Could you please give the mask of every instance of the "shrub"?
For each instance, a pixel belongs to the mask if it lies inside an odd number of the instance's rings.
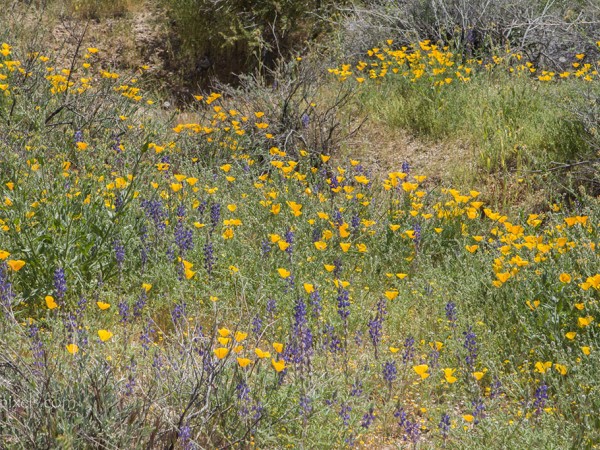
[[[339,2],[317,0],[302,2],[287,0],[278,0],[237,2],[228,0],[178,0],[165,2],[165,6],[173,19],[176,38],[172,45],[178,56],[174,58],[173,64],[180,67],[180,71],[191,81],[206,80],[212,75],[226,82],[236,81],[234,74],[249,73],[256,69],[264,73],[264,69],[273,69],[278,59],[304,49],[309,41],[313,41],[328,28],[328,17]]]
[[[427,39],[447,45],[459,52],[469,56],[482,56],[492,54],[496,48],[510,46],[513,50],[522,52],[528,59],[538,65],[564,67],[564,57],[569,58],[573,52],[594,50],[594,43],[599,39],[598,28],[600,13],[596,2],[585,0],[576,2],[554,1],[504,0],[500,1],[458,0],[412,0],[397,2],[367,0],[348,9],[340,24],[341,40],[345,55],[363,52],[387,39],[392,38],[404,44]]]
[[[551,448],[561,441],[576,449],[598,445],[598,325],[600,282],[598,246],[600,205],[598,200],[582,194],[573,205],[553,203],[534,214],[505,214],[489,207],[482,192],[441,186],[404,163],[380,178],[360,160],[327,154],[340,139],[321,139],[341,127],[335,108],[355,106],[344,100],[357,86],[341,84],[326,103],[330,88],[294,62],[280,70],[290,84],[280,88],[253,81],[238,90],[243,106],[219,92],[196,97],[198,123],[171,124],[133,80],[140,74],[120,75],[98,66],[93,48],[66,68],[57,68],[43,55],[21,51],[0,44],[1,66],[0,136],[5,149],[0,155],[0,440],[8,447],[57,448],[342,448],[359,444],[369,448],[388,446]],[[409,72],[390,70],[399,90],[414,82],[424,95],[451,98],[459,76],[439,73],[414,56]],[[522,121],[521,93],[489,83],[505,124]],[[375,76],[359,83],[350,64],[332,70],[338,77],[387,92],[381,66],[368,66]],[[308,116],[321,129],[311,130],[302,123],[308,106],[322,110]],[[546,81],[514,78],[520,82],[558,83],[549,73],[538,74]],[[462,84],[484,92],[482,79]],[[500,82],[485,70],[475,76]],[[430,115],[448,114],[432,107]],[[436,61],[449,62],[438,51]],[[482,120],[491,131],[492,118]]]
[[[579,54],[571,59],[573,68],[559,73],[537,67],[517,52],[506,51],[503,56],[493,56],[489,58],[466,58],[447,47],[441,47],[428,41],[403,47],[388,39],[387,44],[373,48],[356,64],[346,64],[330,70],[343,83],[359,86],[357,97],[374,118],[393,128],[404,129],[424,138],[440,141],[447,138],[460,139],[474,149],[474,163],[486,173],[508,173],[525,174],[531,171],[541,171],[551,163],[565,163],[591,157],[594,145],[590,141],[593,131],[593,108],[586,108],[579,91],[596,89],[597,64],[580,62],[587,55]],[[579,111],[587,111],[585,120],[580,113],[573,113],[576,104]]]

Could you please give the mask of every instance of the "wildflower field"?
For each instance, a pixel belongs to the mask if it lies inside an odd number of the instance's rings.
[[[514,51],[490,59],[461,59],[449,49],[426,41],[403,47],[390,40],[356,61],[323,71],[330,89],[291,103],[298,110],[294,133],[282,128],[277,105],[257,110],[221,92],[195,93],[183,115],[170,114],[146,80],[147,67],[121,74],[99,62],[102,50],[84,47],[66,67],[41,52],[25,51],[6,42],[0,46],[0,434],[2,448],[310,448],[597,448],[600,443],[599,349],[600,233],[599,198],[582,191],[573,196],[552,198],[538,211],[521,211],[487,200],[483,188],[456,186],[416,171],[407,160],[385,175],[345,151],[315,146],[333,89],[350,90],[355,99],[334,115],[352,115],[355,107],[398,101],[395,117],[403,126],[438,136],[463,133],[478,138],[468,116],[452,130],[437,128],[449,116],[458,117],[457,94],[502,79],[523,90],[557,89],[566,95],[578,89],[597,89],[599,66],[584,54],[574,54],[570,70],[558,73],[537,68]],[[531,167],[540,155],[514,144],[526,139],[536,151],[568,159],[561,137],[584,134],[561,119],[540,122],[555,135],[507,134],[499,147],[494,122],[518,123],[521,106],[489,119],[481,153],[472,156],[481,171]],[[425,105],[428,122],[410,122]],[[289,63],[295,71],[306,62],[299,56]],[[391,109],[376,108],[388,120]],[[547,110],[542,95],[537,111]]]

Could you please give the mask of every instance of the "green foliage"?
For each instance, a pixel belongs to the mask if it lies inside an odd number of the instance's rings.
[[[131,77],[124,79],[102,70],[97,79],[85,68],[79,65],[70,69],[47,71],[43,55],[27,60],[28,76],[14,68],[8,72],[7,81],[11,87],[0,103],[0,117],[4,131],[6,149],[1,158],[0,174],[4,183],[15,182],[15,187],[6,193],[13,206],[8,213],[13,224],[5,237],[14,240],[30,263],[31,270],[24,270],[20,286],[27,301],[45,295],[56,268],[64,268],[73,279],[76,291],[98,279],[108,281],[116,275],[112,254],[115,236],[128,241],[135,225],[122,220],[133,197],[138,177],[142,178],[148,162],[142,164],[147,147],[143,137],[123,123],[126,116],[135,116],[141,105],[132,98],[137,91]],[[78,146],[79,140],[86,145],[99,145],[104,153],[97,158],[119,158],[118,154],[124,151],[118,144],[125,133],[132,136],[130,143],[135,154],[130,161],[131,179],[126,182],[127,186],[115,197],[91,200],[97,188],[88,177],[71,181],[80,173],[92,173],[101,161],[85,158]],[[33,184],[18,184],[19,171],[28,170]],[[105,213],[107,204],[120,203],[119,209]],[[87,54],[89,62],[94,62],[92,54]],[[89,227],[78,226],[83,220]],[[92,89],[89,83],[96,83]]]
[[[449,189],[405,166],[379,178],[363,162],[342,158],[335,152],[343,117],[357,111],[349,100],[355,88],[324,85],[294,63],[282,68],[277,81],[289,83],[270,92],[263,82],[247,79],[241,88],[197,98],[198,106],[176,121],[154,105],[132,79],[98,67],[94,50],[66,71],[55,69],[45,59],[4,46],[1,70],[7,84],[0,105],[0,129],[5,149],[0,155],[0,434],[4,446],[158,448],[296,447],[334,449],[355,443],[368,448],[395,446],[466,448],[591,448],[600,444],[598,421],[600,282],[598,249],[600,200],[581,194],[578,205],[554,204],[535,215],[506,215],[488,208],[481,192]],[[461,135],[479,141],[501,168],[535,163],[534,146],[559,158],[574,140],[546,93],[568,93],[572,84],[532,84],[532,80],[484,72],[463,85],[401,80],[359,87],[362,102],[382,119],[436,139]],[[518,143],[530,146],[517,163],[507,149]],[[65,268],[65,292],[57,287],[56,268]],[[453,382],[443,369],[454,370]]]
[[[497,71],[492,73],[475,76],[469,84],[458,83],[440,89],[432,88],[428,82],[414,83],[405,79],[399,79],[382,85],[377,89],[364,89],[360,96],[362,104],[371,111],[372,116],[393,127],[409,130],[417,135],[436,141],[440,141],[448,138],[461,140],[469,144],[476,152],[475,161],[478,167],[488,173],[501,171],[521,173],[546,166],[552,161],[564,162],[585,158],[591,154],[588,135],[580,119],[574,115],[565,99],[571,99],[582,107],[584,103],[577,100],[578,83],[545,84],[537,83],[527,78],[519,78]]]
[[[196,80],[215,74],[221,81],[233,81],[232,75],[273,68],[280,57],[286,58],[293,52],[299,52],[305,49],[309,41],[316,40],[329,26],[328,19],[340,2],[316,0],[301,2],[290,0],[270,0],[266,1],[252,0],[243,2],[208,0],[176,0],[163,2],[174,21],[175,39],[172,46],[179,53],[174,64],[181,64],[179,71]]]

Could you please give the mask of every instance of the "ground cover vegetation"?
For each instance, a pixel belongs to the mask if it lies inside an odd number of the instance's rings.
[[[259,55],[236,80],[212,80],[212,89],[170,94],[149,63],[130,68],[111,63],[103,42],[88,44],[86,27],[73,29],[73,42],[62,52],[32,46],[4,29],[0,41],[0,434],[6,448],[595,448],[599,445],[598,306],[600,285],[598,168],[599,40],[593,35],[594,3],[512,3],[526,27],[505,14],[508,3],[492,3],[482,12],[466,1],[343,3],[238,3],[178,1],[173,23],[194,28],[189,7],[212,13],[201,20],[223,27],[215,41],[180,42],[194,55],[225,48],[235,39],[236,50]],[[357,157],[353,139],[376,127],[404,130],[424,142],[464,141],[466,149],[443,174],[398,159],[390,170]],[[115,2],[113,11],[97,2],[74,2],[66,11],[81,22],[133,16],[150,5],[139,2]],[[255,23],[268,24],[254,37],[262,44],[240,43]],[[536,23],[560,18],[551,37]],[[229,30],[221,24],[231,13],[240,18]],[[544,188],[533,203],[523,202],[523,195]],[[384,142],[373,141],[367,151],[375,155]],[[57,8],[52,2],[28,8]]]

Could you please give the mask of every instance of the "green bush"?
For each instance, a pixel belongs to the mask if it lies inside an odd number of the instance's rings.
[[[207,79],[212,75],[223,81],[235,80],[233,75],[251,71],[255,69],[273,68],[278,58],[303,49],[308,41],[314,40],[328,29],[327,19],[342,2],[315,0],[300,2],[292,0],[250,0],[246,1],[194,0],[163,1],[174,23],[173,51],[178,53],[173,62],[177,67],[178,71],[195,80]]]
[[[152,124],[161,113],[130,78],[98,68],[94,50],[67,75],[39,54],[30,57],[6,45],[1,51],[5,89],[0,106],[0,131],[6,151],[0,153],[0,438],[5,447],[60,448],[344,448],[358,442],[366,448],[411,445],[416,448],[553,448],[565,441],[568,448],[591,448],[598,443],[598,328],[600,284],[598,248],[599,201],[582,195],[574,217],[554,204],[550,213],[510,218],[487,208],[480,192],[445,189],[405,164],[381,180],[361,161],[329,158],[316,134],[326,122],[337,128],[335,110],[353,105],[339,101],[314,114],[325,100],[319,91],[313,108],[313,86],[298,73],[278,80],[290,83],[268,97],[265,85],[248,83],[240,92],[240,105],[226,95],[198,96],[198,124]],[[493,108],[505,116],[499,124],[524,121],[523,103],[501,100],[514,94],[489,80]],[[478,123],[493,124],[496,113]],[[427,114],[448,114],[432,107]],[[17,60],[30,69],[19,72]]]
[[[456,83],[443,89],[433,89],[428,82],[414,83],[404,78],[391,80],[374,89],[365,88],[361,94],[362,102],[375,118],[393,127],[406,129],[420,136],[437,141],[449,138],[463,140],[476,150],[475,161],[478,167],[488,173],[501,171],[518,172],[542,168],[551,161],[564,162],[586,157],[590,154],[589,135],[582,121],[570,112],[565,99],[572,98],[572,102],[577,102],[575,94],[580,84],[573,80],[561,83],[540,83],[527,77],[515,77],[496,69],[493,73],[475,75],[470,83]]]

